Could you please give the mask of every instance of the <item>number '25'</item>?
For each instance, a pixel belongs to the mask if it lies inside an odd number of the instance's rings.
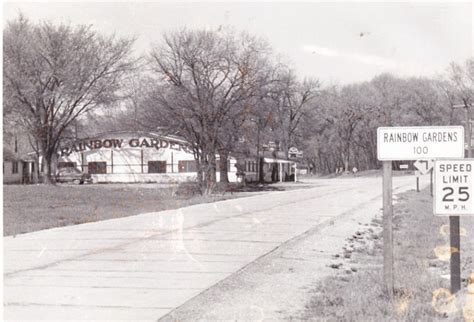
[[[468,187],[467,187],[463,186],[465,187],[460,187],[458,188],[459,200],[463,202],[468,200],[470,196],[468,192]],[[446,191],[448,191],[444,196],[442,200],[443,201],[450,202],[454,201],[454,198],[450,198],[454,193],[454,189],[451,187],[446,187],[441,190]],[[463,195],[466,197],[462,198],[461,199],[461,195]]]

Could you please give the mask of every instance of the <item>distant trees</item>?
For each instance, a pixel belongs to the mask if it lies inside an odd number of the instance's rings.
[[[415,126],[460,124],[460,117],[451,109],[454,103],[470,102],[473,92],[472,59],[462,65],[452,64],[446,76],[442,79],[433,79],[417,77],[407,78],[400,78],[387,73],[376,76],[371,81],[343,86],[328,87],[323,89],[313,102],[314,108],[310,109],[310,115],[304,126],[307,133],[311,133],[303,143],[307,160],[319,172],[332,172],[337,168],[343,167],[346,171],[355,166],[359,169],[374,169],[380,166],[377,157],[376,128],[382,126]],[[306,123],[311,120],[312,127]]]
[[[4,113],[19,119],[28,132],[35,140],[46,165],[46,181],[51,180],[53,158],[65,133],[80,116],[94,108],[108,104],[114,101],[121,86],[124,75],[133,68],[133,61],[130,56],[133,40],[113,37],[106,37],[94,32],[90,26],[54,25],[48,22],[33,24],[21,16],[16,20],[8,22],[3,34],[4,46],[3,50],[4,68],[3,78],[4,102]]]
[[[310,135],[311,139],[311,144],[305,144],[309,156],[314,159],[317,159],[318,163],[315,167],[321,171],[326,172],[331,172],[337,167],[343,167],[348,171],[351,162],[357,154],[359,148],[363,149],[370,148],[371,145],[364,146],[360,146],[361,134],[365,132],[366,128],[361,127],[365,120],[370,120],[376,118],[376,112],[370,100],[371,95],[369,86],[365,83],[329,88],[321,92],[315,103],[317,107],[311,111],[317,115],[313,115],[312,121],[318,120],[314,129]],[[318,151],[315,153],[311,153],[311,145]],[[316,141],[314,137],[320,138]],[[373,151],[366,151],[370,154]]]

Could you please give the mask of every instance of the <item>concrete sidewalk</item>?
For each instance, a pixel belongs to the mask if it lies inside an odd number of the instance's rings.
[[[320,180],[321,186],[309,189],[278,192],[167,211],[48,230],[11,237],[4,238],[4,282],[4,316],[6,320],[29,319],[149,320],[157,319],[264,255],[276,249],[283,243],[310,230],[319,225],[381,195],[381,178],[356,178],[336,180]],[[394,180],[394,188],[406,189],[413,188],[412,178],[398,178]]]

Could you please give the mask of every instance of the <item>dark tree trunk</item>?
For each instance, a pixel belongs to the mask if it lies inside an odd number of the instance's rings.
[[[203,171],[203,167],[201,163],[201,161],[199,161],[197,167],[197,182],[199,190],[201,194],[201,196],[204,192],[204,188]]]
[[[205,194],[210,194],[214,190],[216,183],[216,161],[215,152],[213,151],[208,152],[210,153],[206,153],[207,156],[204,169],[205,170],[204,177],[204,182]]]
[[[259,162],[259,176],[258,180],[260,183],[264,183],[265,179],[264,166],[264,158],[262,157],[260,157]]]
[[[228,161],[229,152],[225,150],[221,150],[219,153],[220,158],[219,163],[220,179],[220,183],[224,185],[228,184],[229,183],[228,172],[228,164],[227,159]]]
[[[207,180],[209,184],[215,184],[216,182],[216,161],[215,152],[212,152],[208,154],[207,174]]]
[[[46,168],[45,170],[46,172],[44,176],[44,183],[47,184],[51,184],[55,183],[54,173],[53,164],[53,153],[52,153],[49,151],[48,151],[44,154],[43,158],[45,163]]]

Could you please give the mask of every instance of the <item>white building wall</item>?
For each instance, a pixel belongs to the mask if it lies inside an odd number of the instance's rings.
[[[144,173],[148,172],[147,164],[147,160],[143,160],[144,164],[142,168],[141,159],[142,161],[141,153],[141,149],[133,148],[129,148],[131,149],[121,150],[115,149],[108,157],[104,157],[103,161],[107,161],[107,173],[110,174],[129,174],[127,173],[139,174],[143,171]],[[164,153],[155,153],[161,155]],[[112,157],[113,159],[113,168],[112,165]],[[91,162],[88,159],[87,162]]]
[[[180,144],[170,142],[168,146],[157,149],[154,147],[132,147],[125,145],[120,148],[102,148],[89,150],[81,152],[73,152],[69,155],[60,157],[58,162],[75,162],[78,169],[84,172],[88,172],[88,162],[107,162],[107,174],[90,174],[95,182],[173,182],[196,181],[197,172],[179,172],[179,161],[194,161],[194,157],[193,153],[180,148]],[[148,173],[148,161],[166,161],[166,173]],[[231,158],[230,164],[229,179],[232,183],[237,180],[236,175],[235,158]],[[117,136],[123,138],[125,143],[130,140],[131,136]],[[139,141],[147,137],[141,136]],[[219,172],[217,176],[219,179]]]
[[[18,165],[18,173],[13,174],[15,173],[12,172],[13,168],[13,161],[4,161],[3,168],[4,166],[3,177],[3,183],[9,184],[16,183],[21,183],[23,172],[22,174],[23,169],[23,165],[21,161],[17,161]]]

